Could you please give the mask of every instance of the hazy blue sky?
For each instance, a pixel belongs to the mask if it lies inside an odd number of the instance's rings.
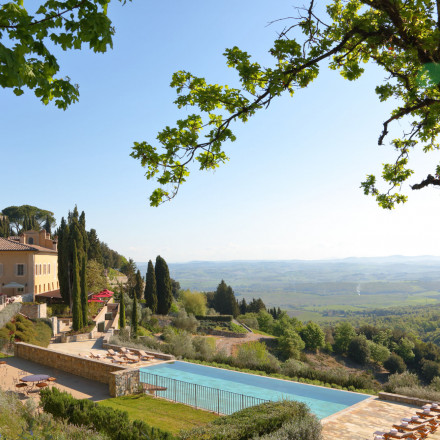
[[[373,199],[364,196],[359,186],[367,173],[380,173],[381,163],[394,159],[391,148],[376,146],[381,126],[391,107],[378,101],[373,89],[385,75],[373,68],[359,81],[349,84],[336,72],[325,70],[310,88],[280,99],[248,123],[236,126],[237,142],[225,146],[231,161],[214,173],[194,172],[175,200],[158,208],[149,208],[148,197],[155,186],[146,180],[140,164],[129,156],[133,141],[154,140],[158,131],[184,115],[174,107],[175,91],[168,87],[172,73],[183,68],[212,82],[231,83],[236,77],[224,63],[223,49],[236,45],[250,52],[265,66],[272,62],[267,52],[281,24],[266,27],[268,21],[294,14],[294,0],[187,1],[171,0],[160,2],[135,0],[125,6],[116,3],[108,10],[116,28],[113,50],[101,56],[88,51],[61,53],[59,57],[64,73],[80,85],[80,101],[64,113],[52,105],[44,106],[29,92],[18,98],[11,91],[0,89],[3,112],[0,120],[1,184],[0,209],[10,205],[30,204],[54,211],[58,221],[75,205],[86,212],[87,228],[95,228],[100,239],[122,254],[138,261],[153,259],[159,254],[169,261],[248,259],[316,259],[353,256],[416,255],[438,255],[440,204],[440,191],[433,189],[412,193],[408,204],[388,213],[378,207]],[[413,183],[433,170],[432,161],[417,156],[419,174],[414,177]]]

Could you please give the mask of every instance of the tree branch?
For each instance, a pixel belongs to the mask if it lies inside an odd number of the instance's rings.
[[[411,188],[413,190],[417,190],[421,189],[430,185],[439,186],[440,186],[440,179],[435,177],[430,174],[429,174],[426,179],[421,182],[417,184],[412,185]]]

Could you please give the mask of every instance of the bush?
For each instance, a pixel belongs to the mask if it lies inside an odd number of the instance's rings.
[[[192,315],[193,314],[187,315],[186,311],[183,310],[178,313],[177,317],[173,319],[172,323],[176,328],[187,331],[191,333],[195,332],[199,324],[196,318]]]
[[[49,389],[45,388],[40,393],[41,398],[40,403],[44,411],[50,413],[58,419],[65,420],[72,424],[80,426],[91,426],[99,432],[106,434],[110,439],[121,440],[169,440],[174,439],[172,435],[159,429],[150,427],[145,423],[139,420],[129,421],[128,412],[113,409],[108,407],[100,406],[93,402],[87,399],[79,400],[74,398],[69,394],[65,392],[61,392],[56,388]]]
[[[185,431],[180,434],[179,439],[184,440],[242,440],[251,439],[256,436],[271,433],[278,430],[288,421],[292,421],[292,423],[297,423],[310,415],[307,406],[303,403],[292,401],[281,401],[279,402],[270,402],[266,403],[239,411],[229,416],[222,417],[214,421],[203,427],[194,429],[189,431]]]
[[[55,421],[52,415],[44,412],[40,413],[36,411],[33,399],[27,400],[24,404],[16,397],[15,393],[11,393],[7,394],[0,390],[0,431],[2,439],[30,439],[49,440],[53,439],[62,440],[105,440],[107,437],[94,431],[85,427],[77,427],[66,423],[62,421]]]
[[[259,326],[258,321],[256,317],[256,314],[252,313],[248,313],[250,314],[240,315],[236,318],[239,322],[244,324],[253,329],[258,330]]]
[[[359,363],[359,364],[363,365],[369,360],[370,356],[370,350],[365,336],[357,336],[351,340],[349,344],[347,353],[349,358],[354,361]]]
[[[398,355],[394,353],[392,353],[389,358],[385,361],[383,365],[391,374],[399,373],[403,373],[406,369],[406,367],[405,363],[402,358]]]
[[[232,358],[232,363],[240,368],[258,369],[269,373],[276,373],[280,372],[280,367],[279,363],[275,357],[267,352],[265,344],[257,341],[254,341],[240,345],[238,351],[236,358]]]
[[[421,375],[428,383],[430,382],[436,377],[440,376],[440,365],[438,362],[424,359],[421,371]]]
[[[384,386],[384,389],[388,392],[395,392],[396,389],[402,387],[417,387],[420,383],[417,375],[406,371],[400,374],[396,373],[389,376],[388,381]]]
[[[194,348],[195,354],[195,358],[208,361],[212,360],[214,356],[216,349],[215,339],[211,338],[203,337],[199,336],[192,339],[192,343]]]
[[[351,387],[358,390],[375,389],[377,387],[373,380],[372,376],[366,373],[358,374],[350,374],[345,371],[337,369],[324,370],[320,369],[315,369],[299,361],[288,359],[282,366],[282,373],[294,379],[303,378],[315,381],[320,381],[329,384],[338,385],[345,388]]]
[[[304,417],[287,422],[278,430],[272,433],[264,435],[261,437],[254,437],[253,440],[322,440],[322,426],[319,420],[313,414],[309,414]]]

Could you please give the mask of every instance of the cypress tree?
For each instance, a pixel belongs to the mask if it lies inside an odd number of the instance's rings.
[[[239,308],[240,314],[246,314],[247,310],[247,304],[245,299],[244,297],[240,303]]]
[[[81,277],[81,300],[82,318],[83,326],[86,326],[88,323],[88,304],[87,281],[87,270],[86,257],[84,256],[82,260]]]
[[[63,216],[58,232],[58,276],[60,291],[62,297],[65,304],[71,305],[70,299],[71,295],[70,294],[69,271],[70,267],[69,262],[69,253],[68,240],[70,233],[68,226]]]
[[[153,264],[151,260],[149,260],[148,265],[144,295],[146,302],[146,306],[151,309],[152,312],[155,313],[157,312],[158,299],[157,298],[157,290],[155,272]]]
[[[173,298],[168,266],[165,260],[161,257],[157,255],[155,267],[155,271],[157,290],[157,298],[158,304],[157,309],[157,313],[162,315],[166,315],[170,310]]]
[[[132,334],[133,338],[137,338],[138,329],[137,312],[138,308],[137,297],[135,293],[134,295],[132,311],[132,315],[131,319],[132,323]]]
[[[120,293],[120,297],[119,316],[119,328],[124,330],[126,321],[125,316],[125,306],[124,295],[122,289],[121,289]]]
[[[77,331],[82,328],[82,320],[81,301],[80,294],[81,296],[80,279],[77,254],[76,244],[74,241],[73,246],[73,268],[72,272],[73,276],[72,291],[72,300],[73,304],[72,308],[72,312],[73,330]]]
[[[51,226],[49,216],[46,216],[46,219],[43,227],[46,232],[50,234],[51,234]]]
[[[143,285],[144,282],[143,279],[139,270],[137,270],[135,277],[134,294],[135,295],[139,301],[142,297]]]
[[[234,293],[231,287],[226,285],[223,279],[218,286],[214,296],[214,306],[215,310],[221,314],[233,315],[235,317],[238,315],[239,309]]]
[[[102,257],[101,244],[97,236],[97,233],[95,229],[91,229],[88,234],[88,240],[89,244],[88,251],[88,260],[95,260],[102,264]]]

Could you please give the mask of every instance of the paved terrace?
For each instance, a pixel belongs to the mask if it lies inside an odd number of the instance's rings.
[[[75,398],[82,399],[89,399],[95,401],[103,400],[110,398],[109,392],[107,384],[97,382],[71,374],[23,359],[15,357],[1,359],[6,361],[6,365],[0,365],[0,388],[5,391],[16,391],[14,380],[19,380],[23,375],[44,374],[54,377],[57,379],[53,386],[56,386],[59,390],[71,393]],[[19,397],[23,400],[32,398],[38,401],[39,397],[38,392],[32,392],[28,395],[20,392]]]
[[[402,418],[415,415],[415,411],[421,408],[413,406],[384,401],[375,397],[366,400],[322,420],[323,428],[323,436],[324,440],[372,440],[374,431],[389,431],[392,427],[392,425],[400,422]],[[440,429],[436,432],[428,435],[427,440],[440,440]]]

